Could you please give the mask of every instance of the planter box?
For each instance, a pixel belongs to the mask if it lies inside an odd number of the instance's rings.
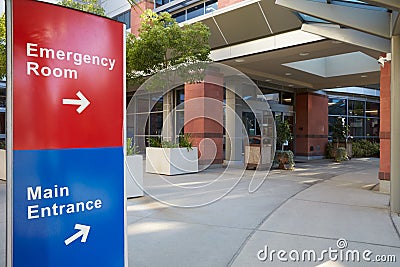
[[[198,150],[195,146],[193,149],[181,148],[169,148],[147,147],[146,150],[146,172],[151,173],[161,174],[168,175],[173,175],[198,172]]]
[[[6,180],[6,150],[2,149],[0,149],[0,180]]]
[[[144,195],[143,188],[143,156],[141,155],[133,155],[131,156],[126,156],[125,173],[126,194],[126,198],[139,197]]]

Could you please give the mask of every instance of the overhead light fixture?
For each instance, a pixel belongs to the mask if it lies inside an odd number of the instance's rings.
[[[266,79],[265,82],[271,82],[271,79]]]
[[[242,59],[235,59],[234,61],[238,63],[244,62],[246,60]]]
[[[288,72],[284,74],[287,76],[291,76],[293,74]]]
[[[290,87],[294,87],[294,85],[292,84],[287,85]]]
[[[361,75],[361,78],[367,78],[369,76],[365,75]]]
[[[306,56],[310,54],[309,52],[303,52],[298,54],[301,56]]]

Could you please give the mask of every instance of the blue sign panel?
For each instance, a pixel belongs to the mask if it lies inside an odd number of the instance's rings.
[[[110,266],[124,266],[124,227],[124,205],[120,197],[124,195],[124,185],[120,178],[123,174],[123,148],[97,148],[95,149],[70,149],[54,150],[14,151],[14,158],[14,205],[14,266]]]

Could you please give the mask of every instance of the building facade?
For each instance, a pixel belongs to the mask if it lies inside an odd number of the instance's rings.
[[[209,27],[211,32],[210,44],[212,49],[211,56],[214,61],[225,64],[241,71],[253,80],[267,99],[276,120],[287,120],[291,126],[295,138],[287,146],[295,152],[297,159],[324,158],[326,144],[330,140],[332,123],[338,117],[344,117],[346,122],[350,127],[350,135],[355,139],[367,139],[381,144],[381,163],[379,177],[383,184],[390,179],[390,99],[391,61],[379,66],[377,59],[393,51],[390,39],[392,35],[380,21],[393,21],[392,30],[399,28],[392,17],[399,11],[399,6],[384,4],[382,0],[368,1],[344,0],[327,1],[321,0],[314,1],[304,0],[293,1],[285,0],[210,0],[206,1],[168,0],[141,0],[133,8],[124,0],[105,1],[100,0],[108,16],[126,23],[129,31],[136,34],[140,24],[139,16],[144,9],[150,8],[157,12],[169,12],[181,24],[201,21]],[[150,120],[140,138],[159,135],[165,115],[165,99],[157,99],[158,103],[151,111]],[[253,115],[241,108],[237,112],[243,120],[248,136],[257,135],[258,131]],[[187,98],[187,89],[182,87],[176,89],[168,103],[179,107]],[[184,123],[185,109],[176,109],[174,125],[179,128]],[[223,88],[223,100],[226,105],[231,99]],[[231,145],[218,141],[224,151]],[[222,156],[221,160],[232,160]],[[243,160],[238,156],[234,160]],[[222,140],[225,138],[223,129]]]

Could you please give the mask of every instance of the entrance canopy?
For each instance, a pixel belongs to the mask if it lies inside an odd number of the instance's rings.
[[[399,3],[393,0],[365,1],[344,0],[340,1],[328,0],[279,0],[275,1],[265,0],[257,1],[251,0],[238,3],[215,11],[187,22],[201,21],[210,27],[211,35],[212,56],[213,60],[227,64],[240,70],[254,79],[265,83],[270,87],[293,89],[311,89],[315,90],[349,86],[371,86],[378,89],[375,85],[379,83],[380,68],[377,59],[381,54],[390,52],[390,35],[400,30],[398,17]]]

